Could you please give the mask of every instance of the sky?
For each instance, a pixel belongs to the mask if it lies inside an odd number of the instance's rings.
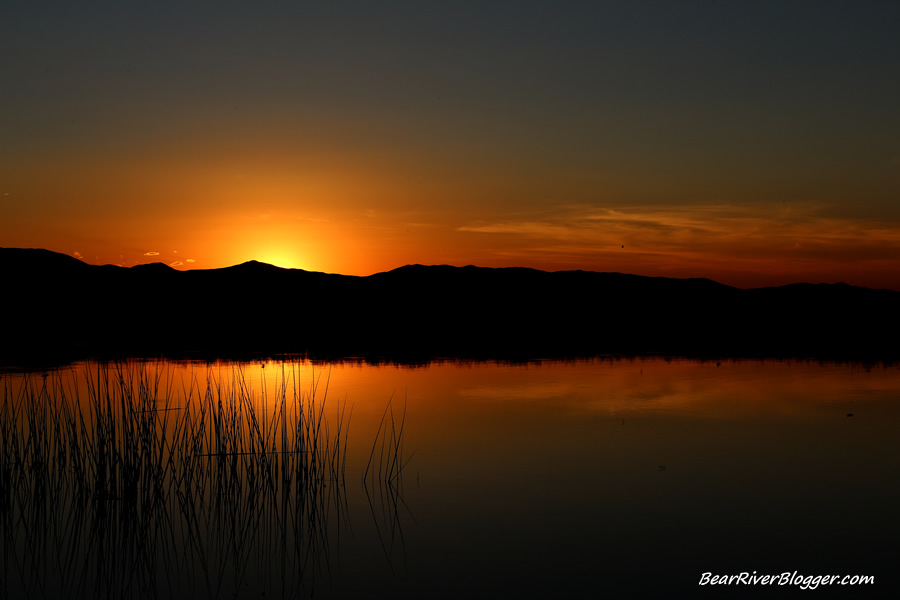
[[[180,269],[223,267],[251,260],[316,271],[366,275],[416,263],[610,271],[673,277],[707,277],[738,287],[834,282],[900,289],[900,2],[767,1],[453,2],[31,2],[4,1],[0,15],[0,247],[42,247],[101,264],[164,262]]]

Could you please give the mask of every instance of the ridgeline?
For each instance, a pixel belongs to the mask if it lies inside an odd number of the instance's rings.
[[[703,279],[679,279],[581,271],[549,272],[523,268],[491,268],[411,265],[366,277],[345,276],[276,267],[253,261],[222,269],[178,271],[160,263],[127,267],[89,265],[72,257],[44,250],[0,248],[3,326],[0,353],[4,358],[35,360],[90,356],[177,355],[238,356],[285,353],[307,354],[319,358],[363,357],[376,360],[423,361],[439,357],[515,360],[607,354],[658,354],[701,357],[793,357],[832,360],[894,361],[900,356],[900,292],[862,288],[843,284],[802,284],[744,290]]]

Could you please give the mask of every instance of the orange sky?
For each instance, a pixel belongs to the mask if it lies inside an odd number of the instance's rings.
[[[182,269],[223,267],[253,259],[310,270],[365,275],[412,263],[576,269],[712,279],[742,287],[833,281],[900,290],[900,51],[900,9],[889,4],[861,12],[826,1],[813,14],[796,7],[669,4],[546,7],[499,2],[489,10],[476,3],[400,4],[393,13],[355,4],[352,10],[276,3],[264,8],[182,9],[177,4],[90,11],[60,5],[47,11],[17,6],[1,24],[2,55],[16,59],[0,62],[0,247],[44,247],[95,263],[131,265],[158,260]]]
[[[551,187],[541,176],[503,180],[503,174],[487,173],[457,180],[428,165],[401,165],[395,172],[346,159],[354,168],[312,163],[307,173],[291,169],[291,157],[255,162],[237,157],[210,164],[192,164],[188,157],[177,161],[142,158],[133,163],[115,158],[82,164],[66,159],[68,163],[21,170],[6,182],[12,190],[4,199],[26,196],[26,205],[8,205],[2,229],[4,246],[46,248],[84,258],[85,262],[129,265],[159,261],[181,268],[218,268],[254,259],[282,266],[363,276],[411,263],[495,266],[526,266],[549,270],[581,269],[679,277],[707,277],[744,288],[801,281],[826,282],[842,281],[872,287],[900,288],[900,227],[862,215],[840,215],[838,203],[786,200],[778,202],[645,204],[617,202],[602,181],[570,181],[554,189],[574,201],[516,205],[515,199],[529,193],[528,186],[548,194]],[[586,202],[590,196],[609,197],[605,202]],[[42,169],[53,171],[53,177],[43,177]]]

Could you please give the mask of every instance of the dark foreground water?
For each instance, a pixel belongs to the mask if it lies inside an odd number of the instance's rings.
[[[125,597],[240,598],[303,597],[575,597],[836,595],[842,597],[891,596],[898,587],[900,479],[900,368],[750,360],[707,362],[653,359],[529,363],[436,363],[423,367],[293,363],[82,363],[58,372],[3,375],[0,520],[3,536],[0,597]],[[703,574],[728,575],[797,573],[799,584],[699,586]],[[832,585],[801,591],[804,578],[838,574]],[[874,575],[874,585],[838,586],[844,575]]]

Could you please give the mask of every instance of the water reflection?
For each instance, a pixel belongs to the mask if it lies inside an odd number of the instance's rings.
[[[76,379],[27,376],[5,383],[0,425],[0,517],[4,555],[3,597],[113,597],[184,598],[266,594],[284,597],[308,596],[330,576],[332,556],[338,547],[342,527],[349,527],[346,496],[347,405],[342,405],[330,420],[314,386],[304,395],[298,388],[296,374],[283,366],[272,389],[263,378],[254,386],[239,366],[224,372],[207,371],[205,382],[191,376],[177,381],[157,364],[84,365]],[[401,461],[402,430],[393,434],[388,449]]]
[[[80,594],[228,596],[411,597],[694,595],[700,573],[781,572],[872,574],[886,585],[898,557],[896,507],[900,499],[900,463],[895,438],[900,419],[900,368],[788,361],[706,361],[607,358],[594,360],[517,364],[444,362],[409,368],[392,365],[266,361],[236,364],[145,363],[120,372],[96,363],[81,364],[60,376],[7,375],[2,419],[4,586],[36,596],[71,589]],[[93,396],[110,397],[109,408],[97,407]],[[759,595],[758,588],[730,592]]]
[[[398,418],[395,414],[392,397],[379,424],[368,461],[363,473],[363,488],[382,550],[391,568],[392,572],[396,573],[394,566],[398,556],[402,561],[404,574],[406,570],[406,547],[403,532],[403,523],[407,518],[415,521],[412,510],[403,499],[404,473],[415,452],[408,456],[403,452],[403,444],[406,415],[406,402]]]

